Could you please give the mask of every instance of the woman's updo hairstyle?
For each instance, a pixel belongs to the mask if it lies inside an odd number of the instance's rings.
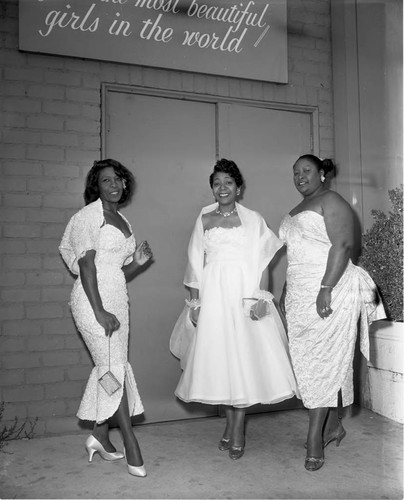
[[[233,178],[235,182],[237,187],[241,187],[244,183],[244,180],[240,171],[238,167],[235,162],[223,158],[217,161],[215,165],[212,173],[209,178],[210,187],[213,188],[213,182],[215,175],[220,172],[228,174],[229,176]]]
[[[324,172],[324,176],[327,177],[327,175],[335,171],[335,165],[332,159],[321,159],[314,155],[310,154],[306,154],[301,156],[300,156],[296,162],[295,161],[295,165],[299,160],[304,159],[309,161],[315,165],[318,171],[322,169]]]
[[[109,167],[113,168],[117,176],[124,181],[123,184],[123,192],[118,204],[121,205],[128,201],[133,194],[135,187],[135,180],[132,173],[118,161],[111,159],[105,159],[98,161],[94,161],[93,166],[87,174],[84,195],[85,204],[87,205],[97,200],[100,195],[98,183],[100,172],[105,168]]]

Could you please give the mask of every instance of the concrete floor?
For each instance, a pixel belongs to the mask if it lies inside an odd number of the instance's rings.
[[[159,424],[135,426],[134,430],[140,443],[148,474],[147,478],[138,478],[128,475],[125,460],[112,463],[105,462],[96,454],[92,464],[88,463],[84,444],[86,433],[28,440],[11,441],[0,455],[0,498],[66,498],[163,499],[167,498],[186,499],[371,499],[403,499],[403,430],[402,425],[364,409],[354,407],[344,419],[347,435],[338,449],[333,443],[326,448],[324,468],[316,472],[307,472],[303,466],[305,453],[304,446],[308,417],[304,409],[268,413],[248,416],[246,454],[238,461],[230,460],[227,453],[218,451],[217,444],[224,427],[224,420],[219,417]],[[122,450],[120,433],[114,428],[111,441]]]

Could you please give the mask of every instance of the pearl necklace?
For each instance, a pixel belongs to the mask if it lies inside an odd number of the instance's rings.
[[[218,208],[215,210],[216,214],[221,215],[225,217],[229,217],[231,214],[236,213],[237,213],[237,207],[235,206],[233,210],[229,212],[223,212]]]

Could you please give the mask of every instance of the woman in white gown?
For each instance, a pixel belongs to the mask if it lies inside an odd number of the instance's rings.
[[[119,205],[130,199],[134,186],[132,173],[117,161],[108,159],[95,162],[87,176],[85,194],[86,206],[76,213],[69,221],[59,248],[62,256],[71,272],[77,276],[72,292],[70,305],[75,322],[91,354],[95,366],[91,373],[77,414],[80,419],[94,421],[93,431],[85,443],[91,463],[94,453],[98,453],[104,459],[110,461],[122,459],[124,454],[117,451],[110,441],[108,433],[110,418],[115,417],[122,432],[129,473],[136,476],[146,475],[138,442],[132,431],[130,417],[144,412],[128,356],[129,315],[126,282],[132,279],[140,266],[144,265],[153,256],[146,241],[137,246],[130,224],[118,210]],[[119,382],[107,392],[98,380],[110,370]]]
[[[224,159],[217,162],[210,177],[210,183],[216,203],[202,209],[194,228],[188,248],[188,264],[183,283],[189,288],[190,297],[174,328],[170,342],[171,351],[180,359],[183,372],[175,393],[184,402],[199,402],[213,405],[226,404],[226,427],[218,449],[229,450],[229,457],[236,460],[243,455],[245,443],[244,428],[245,408],[258,403],[267,404],[280,402],[297,394],[296,384],[289,357],[286,336],[282,322],[272,301],[272,295],[267,291],[268,281],[267,266],[282,244],[266,224],[261,215],[235,202],[243,183],[241,173],[234,162]]]
[[[286,313],[290,352],[303,403],[309,410],[309,425],[305,466],[308,471],[320,470],[324,462],[324,448],[331,442],[335,441],[338,447],[346,433],[338,416],[338,399],[340,395],[342,406],[353,404],[353,361],[358,322],[360,318],[361,334],[361,350],[368,359],[368,324],[385,316],[375,285],[369,275],[351,262],[350,256],[354,238],[352,209],[340,195],[326,188],[324,183],[326,175],[334,169],[332,160],[321,160],[316,156],[308,154],[300,157],[293,166],[294,184],[304,198],[282,221],[279,236],[287,246],[288,267],[286,284],[280,302],[281,309]]]

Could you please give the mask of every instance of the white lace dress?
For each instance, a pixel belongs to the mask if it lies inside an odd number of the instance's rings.
[[[350,261],[344,273],[333,290],[331,306],[333,313],[326,319],[320,318],[316,310],[316,300],[325,271],[331,243],[328,237],[323,217],[314,211],[306,210],[292,217],[288,214],[282,221],[279,232],[280,238],[287,246],[288,267],[287,272],[287,292],[285,301],[290,352],[302,400],[306,408],[335,407],[338,403],[338,391],[342,390],[342,403],[345,407],[353,402],[353,360],[359,317],[361,329],[361,350],[368,359],[368,324],[375,320],[385,317],[375,286],[368,273]]]
[[[71,296],[70,306],[76,324],[91,354],[95,366],[90,375],[77,415],[80,419],[101,422],[105,421],[115,413],[123,396],[123,388],[125,384],[131,416],[143,413],[143,408],[131,366],[128,361],[129,314],[127,288],[122,266],[130,260],[136,248],[136,242],[133,234],[127,238],[120,230],[104,221],[99,225],[103,218],[97,219],[99,210],[92,214],[91,223],[86,220],[92,211],[89,204],[84,209],[73,217],[67,228],[61,244],[60,251],[73,272],[78,271],[77,260],[90,248],[96,250],[95,263],[97,271],[97,282],[103,305],[106,310],[116,315],[120,323],[120,328],[112,334],[109,340],[100,324],[96,320],[91,306],[82,285],[80,276],[75,280]],[[110,368],[123,387],[110,397],[97,381],[109,368],[109,350],[110,352]]]
[[[292,397],[297,393],[296,384],[289,357],[285,331],[275,307],[271,306],[271,315],[259,321],[252,321],[244,310],[242,301],[246,283],[249,279],[249,268],[247,259],[249,243],[244,226],[233,228],[214,228],[205,232],[203,238],[206,259],[203,271],[200,291],[201,307],[197,326],[182,361],[183,372],[175,393],[181,399],[187,402],[194,401],[210,404],[222,404],[240,407],[245,407],[258,403],[275,403]],[[186,317],[180,318],[173,333],[171,346],[176,343],[182,321],[188,321],[188,311],[185,311]]]

